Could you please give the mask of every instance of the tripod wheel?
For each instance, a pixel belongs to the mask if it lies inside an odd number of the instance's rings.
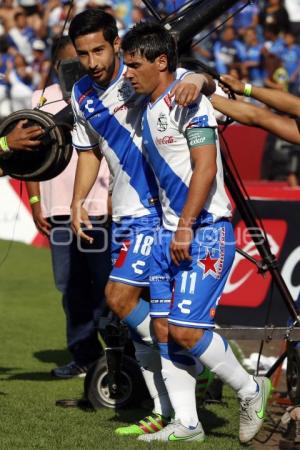
[[[293,404],[298,404],[300,401],[300,347],[297,347],[298,343],[288,343],[287,364],[286,378],[288,391],[289,396]]]
[[[115,408],[123,408],[128,406],[141,404],[144,399],[149,398],[148,392],[140,369],[135,359],[124,355],[121,368],[120,379],[120,383],[116,394],[112,396],[109,389],[108,382],[108,371],[105,356],[101,358],[88,370],[84,383],[84,390],[85,396],[94,408],[98,409],[102,407]]]

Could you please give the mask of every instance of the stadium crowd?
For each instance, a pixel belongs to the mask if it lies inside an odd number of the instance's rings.
[[[246,1],[240,1],[227,13],[228,17],[237,11],[240,11],[227,21],[226,25],[202,40],[209,30],[203,30],[195,39],[193,50],[196,57],[212,66],[220,73],[230,74],[244,81],[249,81],[257,85],[271,87],[290,92],[297,95],[300,90],[300,0],[259,0],[242,8]],[[141,0],[132,0],[131,19],[125,23],[124,18],[124,0],[75,0],[70,12],[71,0],[3,0],[0,5],[0,117],[4,117],[14,111],[24,108],[30,108],[33,91],[43,87],[47,78],[51,59],[51,46],[60,33],[67,34],[70,21],[75,15],[87,8],[98,7],[116,16],[121,37],[132,24],[152,18]],[[153,0],[152,4],[161,15],[170,14],[184,4],[186,0],[163,1]],[[53,73],[49,84],[56,80]],[[215,23],[210,28],[214,28],[219,23]],[[64,28],[67,16],[68,20]]]

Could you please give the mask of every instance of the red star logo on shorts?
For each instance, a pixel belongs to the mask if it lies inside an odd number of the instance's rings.
[[[203,270],[203,278],[205,278],[209,275],[211,275],[215,278],[219,278],[218,267],[217,267],[219,259],[220,258],[211,258],[211,256],[209,250],[207,250],[206,257],[198,260],[198,264]]]

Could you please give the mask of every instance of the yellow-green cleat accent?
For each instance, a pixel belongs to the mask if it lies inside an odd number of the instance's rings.
[[[170,422],[170,418],[166,418],[159,414],[155,414],[147,416],[143,419],[138,422],[138,423],[127,426],[120,427],[115,430],[115,434],[122,436],[137,436],[147,434],[155,433],[163,429]]]

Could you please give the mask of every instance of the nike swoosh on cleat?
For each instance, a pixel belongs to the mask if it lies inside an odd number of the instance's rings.
[[[262,398],[261,407],[259,411],[256,411],[256,414],[259,419],[263,420],[264,416],[264,406],[265,400],[264,402],[265,398],[264,389],[262,389]]]
[[[187,440],[193,437],[195,437],[203,433],[199,432],[197,433],[192,434],[185,436],[176,436],[173,432],[172,434],[168,436],[168,440],[171,441],[180,441]]]

